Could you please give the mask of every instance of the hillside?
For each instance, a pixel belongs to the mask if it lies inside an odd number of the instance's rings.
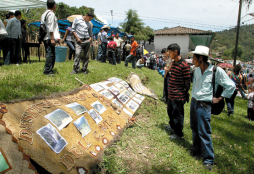
[[[232,55],[230,54],[232,49],[235,47],[236,35],[236,28],[233,28],[233,29],[221,31],[222,32],[217,32],[217,33],[211,45],[211,48],[212,52],[224,52],[224,54],[223,58],[230,59],[232,58]],[[243,53],[243,54],[239,59],[243,61],[248,61],[253,60],[253,56],[254,52],[253,53],[254,45],[254,24],[250,24],[252,25],[242,25],[240,29],[239,36],[239,41],[240,49],[242,49]]]

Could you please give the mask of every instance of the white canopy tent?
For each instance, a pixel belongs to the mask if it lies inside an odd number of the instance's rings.
[[[29,9],[33,8],[37,8],[46,7],[46,2],[38,0],[0,0],[0,11],[11,10]]]

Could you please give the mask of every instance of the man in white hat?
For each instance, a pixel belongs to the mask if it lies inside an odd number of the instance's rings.
[[[100,62],[105,63],[106,63],[107,53],[108,36],[108,31],[110,28],[109,26],[105,25],[102,27],[103,31],[101,34],[101,38],[100,39],[102,43],[101,44],[102,49],[103,53],[102,57],[101,55],[101,60],[99,60]]]
[[[217,89],[220,84],[224,89],[224,90],[219,98],[213,97],[213,87],[212,82],[213,70],[213,66],[208,61],[209,48],[205,46],[197,46],[195,50],[189,53],[189,54],[193,55],[193,62],[196,68],[194,74],[192,91],[192,95],[190,113],[190,126],[192,130],[193,138],[193,146],[191,152],[192,155],[197,155],[201,153],[203,157],[204,165],[208,170],[212,170],[213,164],[215,159],[211,136],[211,127],[210,123],[211,117],[211,103],[219,103],[220,100],[224,100],[224,98],[230,98],[235,90],[235,85],[225,72],[224,70],[219,67],[217,67],[215,75],[215,89]]]
[[[92,31],[92,27],[90,22],[93,18],[94,17],[94,13],[91,11],[90,11],[84,16],[78,17],[74,19],[72,26],[73,34],[75,37],[77,41],[75,46],[76,50],[75,54],[73,70],[72,71],[70,74],[76,74],[79,72],[80,66],[80,60],[84,59],[83,60],[83,64],[82,69],[81,71],[85,74],[87,74],[87,70],[89,59],[89,57],[87,56],[92,40],[93,35]],[[80,56],[82,55],[81,53],[83,50],[83,58]]]

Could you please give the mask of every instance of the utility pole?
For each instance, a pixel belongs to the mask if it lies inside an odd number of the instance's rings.
[[[238,44],[239,32],[240,26],[241,14],[242,4],[242,0],[239,0],[239,7],[238,20],[237,27],[236,40],[235,49],[234,62],[233,66],[237,65],[236,64],[236,60],[238,52]]]
[[[113,24],[113,10],[109,10],[111,11],[112,21],[112,26]]]

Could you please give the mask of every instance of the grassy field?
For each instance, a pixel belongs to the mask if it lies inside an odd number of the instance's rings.
[[[190,103],[185,104],[184,140],[172,140],[168,138],[171,133],[164,129],[164,125],[169,121],[166,111],[166,106],[164,102],[160,100],[156,100],[146,97],[141,106],[134,115],[137,119],[139,126],[135,124],[125,130],[120,140],[111,146],[111,148],[106,150],[103,161],[97,168],[97,173],[182,173],[210,173],[204,169],[201,157],[192,157],[189,153],[192,143],[192,133],[190,127]],[[162,97],[163,79],[157,72],[145,68],[132,70],[130,63],[128,68],[125,68],[123,63],[116,66],[100,63],[96,61],[90,61],[88,68],[88,75],[78,74],[74,75],[70,75],[73,65],[73,61],[55,64],[56,77],[50,77],[43,75],[43,70],[45,59],[37,63],[37,58],[33,58],[32,64],[13,65],[0,67],[0,86],[1,90],[0,97],[0,101],[4,102],[15,99],[28,98],[39,95],[49,95],[55,92],[60,92],[67,91],[82,86],[79,82],[75,80],[75,77],[88,84],[99,82],[113,76],[125,79],[131,72],[135,72],[142,78],[144,85],[153,89],[160,99]],[[211,173],[250,173],[254,173],[254,136],[253,132],[254,124],[246,118],[247,112],[247,100],[236,98],[235,114],[231,117],[226,116],[226,110],[218,116],[212,116],[211,127],[212,125],[212,136],[215,153],[215,165]]]

